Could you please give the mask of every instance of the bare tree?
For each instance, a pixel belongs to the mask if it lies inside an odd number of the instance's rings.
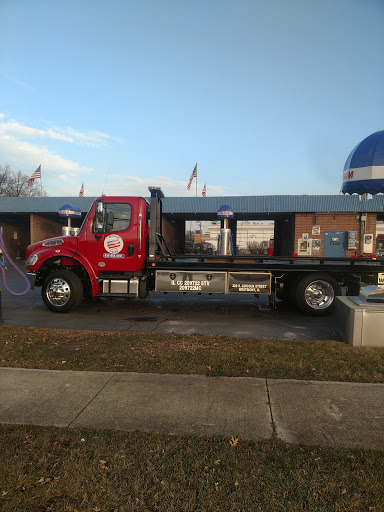
[[[266,241],[256,242],[258,241],[255,241],[247,243],[247,246],[248,254],[257,255],[264,254],[266,251],[268,247],[268,242]]]
[[[0,165],[0,197],[31,197],[46,196],[46,192],[41,189],[41,184],[35,181],[32,187],[28,187],[28,182],[29,176],[21,172],[20,170],[16,172],[8,165]]]
[[[4,196],[8,194],[4,193],[6,192],[10,178],[12,173],[10,168],[7,164],[6,166],[0,166],[0,196]]]

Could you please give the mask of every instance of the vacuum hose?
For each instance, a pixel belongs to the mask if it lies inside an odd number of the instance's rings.
[[[29,281],[27,277],[17,266],[12,260],[9,256],[6,250],[4,241],[2,235],[0,228],[0,248],[3,254],[3,258],[0,257],[0,267],[2,274],[5,290],[6,288],[7,292],[15,296],[21,296],[26,294],[30,290],[31,286]],[[15,292],[10,290],[7,285],[5,273],[6,261],[22,276],[26,283],[26,287],[24,291],[20,292]]]

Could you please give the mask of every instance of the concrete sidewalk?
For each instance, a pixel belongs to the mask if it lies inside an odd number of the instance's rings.
[[[136,373],[116,373],[38,370],[0,368],[0,423],[47,425],[73,428],[84,427],[170,433],[194,433],[200,435],[223,435],[251,439],[264,439],[277,438],[290,443],[307,443],[327,446],[356,447],[384,450],[384,384],[364,384],[244,378],[208,377],[197,375],[163,375]]]

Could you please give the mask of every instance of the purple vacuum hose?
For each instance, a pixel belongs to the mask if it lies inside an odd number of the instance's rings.
[[[17,266],[12,260],[9,256],[6,250],[2,234],[0,229],[0,249],[2,250],[4,255],[8,262],[22,277],[26,281],[27,285],[23,292],[14,292],[9,289],[6,282],[6,278],[3,264],[0,264],[0,268],[2,273],[4,286],[7,292],[15,296],[21,296],[26,294],[30,290],[31,286],[29,281],[27,277]]]

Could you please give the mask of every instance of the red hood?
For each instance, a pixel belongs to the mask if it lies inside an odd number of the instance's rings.
[[[28,246],[26,253],[26,259],[28,259],[30,255],[40,249],[46,249],[58,247],[62,248],[71,249],[77,250],[78,240],[78,236],[59,236],[56,237],[37,242]]]

